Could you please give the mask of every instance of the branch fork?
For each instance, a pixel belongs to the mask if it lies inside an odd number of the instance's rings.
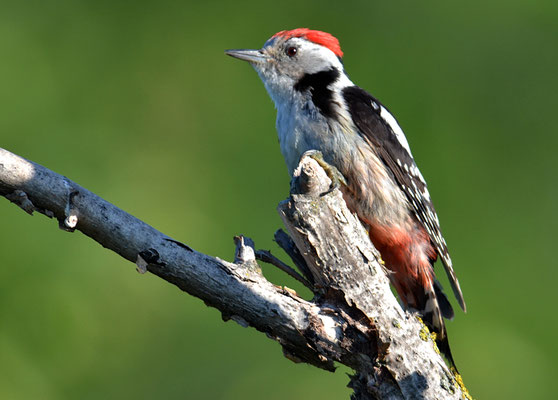
[[[235,238],[236,248],[234,262],[229,262],[200,253],[167,236],[66,178],[0,148],[0,194],[30,214],[35,210],[59,220],[62,227],[70,231],[78,230],[135,264],[140,273],[150,272],[220,310],[225,320],[231,319],[243,326],[255,328],[281,344],[286,357],[296,362],[304,362],[332,372],[337,361],[355,370],[349,385],[354,390],[352,399],[458,399],[468,395],[457,382],[434,347],[430,336],[422,334],[424,326],[415,316],[403,311],[393,295],[378,256],[358,218],[348,210],[339,190],[331,187],[331,178],[313,157],[303,157],[294,179],[291,198],[280,203],[278,210],[289,233],[277,231],[274,238],[298,267],[300,273],[266,251],[256,251],[253,242],[242,235]],[[292,290],[274,285],[265,279],[257,263],[258,259],[277,266],[314,291],[313,301],[304,300]]]

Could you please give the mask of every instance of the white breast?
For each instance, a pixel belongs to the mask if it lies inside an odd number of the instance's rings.
[[[327,143],[330,139],[332,134],[327,120],[318,110],[308,98],[305,102],[304,96],[299,95],[295,100],[278,107],[276,127],[278,133],[281,151],[286,162],[290,176],[296,168],[303,153],[309,150],[319,150],[323,152],[328,148]]]
[[[303,153],[309,150],[321,150],[326,162],[336,167],[348,181],[353,198],[347,198],[350,209],[372,221],[405,221],[408,205],[404,194],[393,180],[382,161],[377,157],[374,151],[358,132],[349,116],[340,114],[339,118],[325,118],[310,100],[310,96],[297,94],[296,98],[282,104],[278,104],[277,127],[281,150],[291,176]]]

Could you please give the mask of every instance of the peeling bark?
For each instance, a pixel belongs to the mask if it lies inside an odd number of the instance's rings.
[[[459,386],[441,358],[422,324],[415,316],[403,311],[394,297],[376,251],[359,221],[347,208],[339,190],[329,188],[331,182],[321,167],[311,158],[303,157],[294,180],[291,198],[279,204],[279,211],[292,239],[280,232],[276,233],[277,242],[288,252],[305,277],[298,277],[314,289],[315,299],[307,302],[291,290],[273,285],[264,278],[256,261],[264,253],[256,251],[251,240],[241,236],[235,238],[236,246],[235,259],[232,263],[197,252],[186,245],[167,236],[66,178],[0,148],[0,194],[30,214],[36,211],[58,220],[61,228],[70,232],[76,229],[137,265],[138,271],[152,273],[220,310],[224,320],[232,319],[243,326],[253,327],[282,344],[285,356],[296,362],[304,362],[332,372],[335,362],[343,363],[355,371],[350,383],[354,399],[458,399],[464,396]],[[297,273],[284,264],[279,266],[291,275]],[[273,264],[283,263],[275,258]]]

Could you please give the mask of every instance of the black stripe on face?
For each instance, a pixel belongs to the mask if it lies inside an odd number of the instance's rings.
[[[334,112],[332,106],[332,91],[327,87],[337,80],[341,73],[336,68],[332,68],[327,70],[322,71],[312,74],[305,74],[294,86],[295,90],[302,92],[310,90],[312,101],[324,116],[329,117],[334,117]]]

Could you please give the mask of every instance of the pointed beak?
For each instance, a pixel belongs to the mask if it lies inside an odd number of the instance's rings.
[[[269,58],[264,52],[260,50],[242,49],[235,49],[233,50],[226,50],[224,53],[232,57],[247,61],[253,64],[263,63]]]

